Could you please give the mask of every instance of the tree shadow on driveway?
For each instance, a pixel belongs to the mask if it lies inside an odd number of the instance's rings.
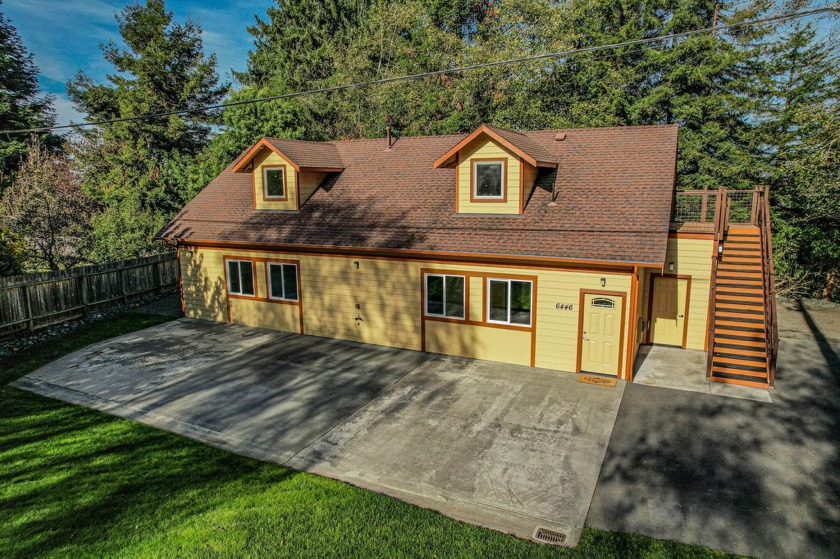
[[[840,422],[840,344],[829,343],[805,308],[799,307],[812,336],[781,341],[776,385],[772,404],[628,384],[586,524],[592,527],[638,533],[763,557],[840,557]]]

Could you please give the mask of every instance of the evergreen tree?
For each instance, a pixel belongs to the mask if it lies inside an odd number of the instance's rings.
[[[807,22],[795,22],[783,27],[767,57],[769,70],[763,78],[767,87],[766,100],[757,129],[763,148],[766,173],[764,178],[771,188],[778,273],[783,285],[797,294],[824,297],[840,297],[840,293],[835,288],[840,267],[840,150],[837,144],[840,133],[840,121],[838,117],[838,47],[835,36],[820,40],[813,25]]]
[[[190,188],[183,182],[183,162],[200,155],[209,141],[210,127],[219,118],[216,114],[198,111],[179,115],[110,124],[83,133],[77,148],[78,163],[83,173],[86,192],[103,208],[94,221],[96,243],[92,256],[99,260],[130,257],[160,249],[152,241],[152,236],[190,197]],[[68,84],[68,94],[79,110],[85,112],[90,120],[103,120],[184,109],[188,110],[220,102],[228,87],[219,84],[215,56],[204,56],[200,28],[193,22],[177,23],[162,0],[150,0],[145,4],[129,4],[117,18],[121,36],[127,47],[122,49],[112,42],[102,46],[103,56],[115,69],[104,84],[96,83],[81,71]]]
[[[47,127],[53,125],[55,121],[51,98],[40,94],[38,83],[38,70],[31,55],[24,46],[15,28],[4,15],[0,12],[0,129],[22,129]],[[0,137],[0,191],[4,184],[8,184],[12,175],[27,153],[29,138],[25,135]]]

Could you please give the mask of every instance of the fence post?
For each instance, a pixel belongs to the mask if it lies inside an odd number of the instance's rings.
[[[25,302],[25,306],[27,322],[27,327],[30,332],[34,331],[34,318],[32,310],[30,289],[28,284],[24,284],[23,289]]]
[[[82,289],[81,298],[83,307],[82,311],[83,315],[83,318],[87,318],[88,314],[89,296],[89,283],[87,270],[86,268],[81,277],[81,291]]]
[[[123,267],[118,271],[122,293],[123,302],[126,303],[127,301],[128,294],[126,278],[126,271]]]
[[[703,190],[701,206],[701,223],[707,223],[708,201],[708,187],[709,186],[705,185]]]
[[[162,261],[154,263],[156,280],[157,281],[156,288],[156,293],[161,293],[163,285]]]

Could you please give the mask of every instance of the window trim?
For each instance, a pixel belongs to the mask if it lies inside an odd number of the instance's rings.
[[[466,321],[468,313],[468,279],[466,275],[460,274],[451,274],[436,272],[424,272],[423,279],[423,296],[424,294],[423,316],[431,318],[453,320]],[[455,277],[460,278],[464,281],[462,305],[464,317],[450,316],[446,315],[446,277]],[[428,305],[429,301],[428,292],[428,277],[443,277],[443,314],[428,313]]]
[[[266,261],[267,291],[267,299],[274,301],[278,301],[296,303],[300,302],[300,283],[299,266],[297,262]],[[295,276],[297,293],[297,297],[293,299],[285,297],[285,286],[281,283],[281,289],[284,295],[284,297],[276,297],[272,295],[272,291],[271,266],[281,266],[281,278],[283,273],[282,268],[284,266],[290,266],[295,268]]]
[[[231,296],[247,298],[256,298],[258,293],[258,288],[256,276],[256,268],[254,260],[239,258],[225,258],[224,260],[226,287],[226,291],[227,295]],[[245,262],[249,263],[251,267],[253,290],[252,294],[245,293],[241,292],[242,284],[241,263]],[[231,291],[232,285],[230,279],[230,274],[229,263],[234,262],[239,263],[238,270],[240,287],[240,291],[238,292]]]
[[[287,166],[283,164],[279,164],[275,165],[261,165],[262,188],[263,201],[288,201]],[[281,196],[273,195],[269,195],[267,189],[267,172],[273,170],[278,170],[278,169],[282,171],[283,181],[282,179],[283,193]]]
[[[470,158],[470,202],[507,203],[507,169],[508,163],[507,159],[501,158]],[[501,164],[502,168],[501,177],[501,196],[479,196],[477,193],[477,166],[483,164]]]
[[[486,278],[485,290],[486,288],[486,322],[489,324],[500,324],[515,327],[530,328],[533,326],[534,296],[534,280],[529,279],[494,277],[490,276]],[[517,323],[510,322],[512,292],[511,285],[512,282],[530,283],[530,302],[529,321],[527,324]],[[492,300],[490,287],[492,281],[507,283],[507,321],[494,320],[490,318]]]

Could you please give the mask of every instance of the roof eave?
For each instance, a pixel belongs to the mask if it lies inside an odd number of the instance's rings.
[[[538,166],[538,161],[533,157],[498,134],[493,130],[485,125],[482,125],[459,142],[434,162],[434,168],[443,168],[451,166],[451,159],[463,148],[482,134],[485,134],[519,156],[525,161],[534,166]]]
[[[257,154],[262,149],[268,149],[283,159],[297,171],[301,171],[301,167],[284,154],[274,146],[264,137],[255,144],[240,160],[232,169],[233,172],[248,172],[247,165]]]

